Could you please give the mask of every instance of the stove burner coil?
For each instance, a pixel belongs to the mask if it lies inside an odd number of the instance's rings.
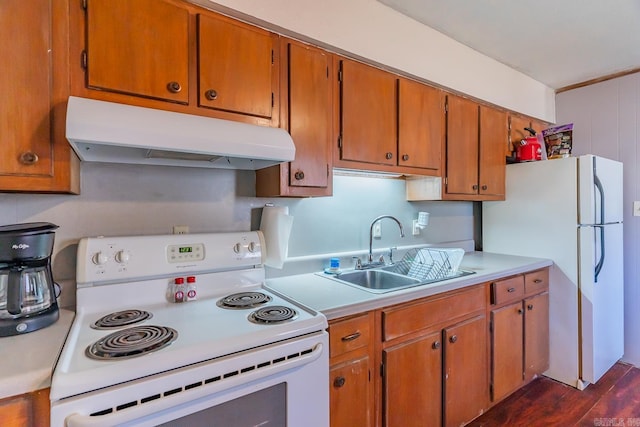
[[[229,295],[221,299],[217,303],[217,305],[222,308],[233,309],[241,309],[254,308],[271,301],[271,297],[261,292],[242,292]]]
[[[297,313],[294,309],[284,306],[267,306],[259,309],[251,313],[247,318],[252,322],[258,324],[274,324],[286,322],[294,319],[297,317]]]
[[[151,313],[143,310],[133,309],[129,309],[108,314],[102,317],[92,324],[91,327],[95,329],[108,329],[124,327],[147,320],[153,317]]]
[[[171,328],[151,325],[133,326],[132,327],[111,333],[93,344],[86,349],[86,355],[91,358],[99,360],[112,360],[125,359],[135,357],[164,348],[170,344],[176,339],[178,335],[177,331]]]

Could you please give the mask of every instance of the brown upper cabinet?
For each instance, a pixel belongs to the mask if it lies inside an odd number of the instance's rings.
[[[189,11],[169,2],[153,0],[88,0],[86,10],[87,28],[86,65],[87,69],[86,81],[89,88],[116,92],[188,104],[189,98]]]
[[[220,17],[211,15],[198,14],[198,72],[199,90],[198,101],[200,106],[225,111],[270,119],[274,113],[274,103],[277,87],[274,83],[278,74],[274,66],[278,36],[263,30]]]
[[[447,131],[446,158],[447,170],[445,182],[444,198],[451,200],[503,200],[505,192],[505,165],[504,142],[507,138],[507,112],[483,105],[468,99],[450,94],[447,98]]]
[[[88,0],[71,4],[72,33],[71,46],[72,58],[77,54],[82,60],[82,67],[71,67],[72,94],[84,97],[270,126],[279,126],[279,68],[278,35],[179,0]]]
[[[0,157],[0,191],[51,193],[79,193],[79,162],[65,138],[65,108],[68,95],[68,18],[65,0],[35,0],[27,2],[16,0],[2,0],[0,23],[3,35],[0,39],[0,50],[3,54],[4,67],[0,79],[0,92],[2,96],[0,103],[0,143],[2,150]]]
[[[338,137],[338,145],[334,159],[334,166],[343,168],[381,171],[394,173],[439,176],[442,170],[445,120],[444,109],[445,93],[439,89],[404,78],[374,67],[346,59],[337,61],[338,84],[335,97],[337,106],[336,124]]]
[[[296,145],[296,155],[294,161],[256,171],[256,192],[258,197],[283,196],[330,196],[332,192],[332,154],[331,150],[332,132],[332,55],[320,49],[291,40],[283,38],[281,56],[282,60],[281,75],[282,100],[281,107],[281,126],[289,131]]]
[[[342,161],[392,166],[396,165],[397,147],[396,76],[368,65],[342,58],[339,62],[338,80],[340,85],[339,110],[339,135],[338,164]]]
[[[398,84],[399,92],[398,164],[402,166],[429,170],[435,175],[440,175],[445,137],[445,96],[442,90],[400,77]]]

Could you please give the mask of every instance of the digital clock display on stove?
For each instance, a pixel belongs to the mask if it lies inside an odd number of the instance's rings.
[[[193,252],[193,247],[189,246],[187,247],[179,247],[178,250],[179,253],[189,253]]]

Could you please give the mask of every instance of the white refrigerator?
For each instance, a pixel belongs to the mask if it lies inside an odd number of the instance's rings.
[[[623,288],[623,180],[622,163],[592,155],[508,165],[506,175],[506,202],[483,202],[482,217],[483,251],[553,259],[550,277],[550,368],[544,375],[582,390],[590,383],[595,383],[623,354],[624,343]]]

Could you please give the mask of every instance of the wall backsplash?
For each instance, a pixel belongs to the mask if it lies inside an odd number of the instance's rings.
[[[367,249],[370,223],[376,217],[383,214],[395,215],[404,225],[406,237],[401,240],[396,223],[388,220],[382,221],[382,237],[374,241],[373,248],[382,248],[473,239],[473,208],[471,202],[406,202],[404,180],[339,176],[334,177],[334,197],[294,199],[278,198],[255,198],[255,173],[251,171],[82,163],[82,192],[80,196],[60,195],[0,194],[0,224],[41,221],[47,221],[61,226],[56,232],[53,261],[54,279],[59,280],[74,280],[77,242],[81,237],[100,235],[170,234],[174,225],[188,225],[191,233],[208,232],[242,231],[259,228],[261,209],[266,203],[287,206],[294,219],[289,246],[289,257],[295,257],[336,252],[363,251]],[[411,236],[411,225],[420,210],[431,212],[430,225],[418,236]]]

